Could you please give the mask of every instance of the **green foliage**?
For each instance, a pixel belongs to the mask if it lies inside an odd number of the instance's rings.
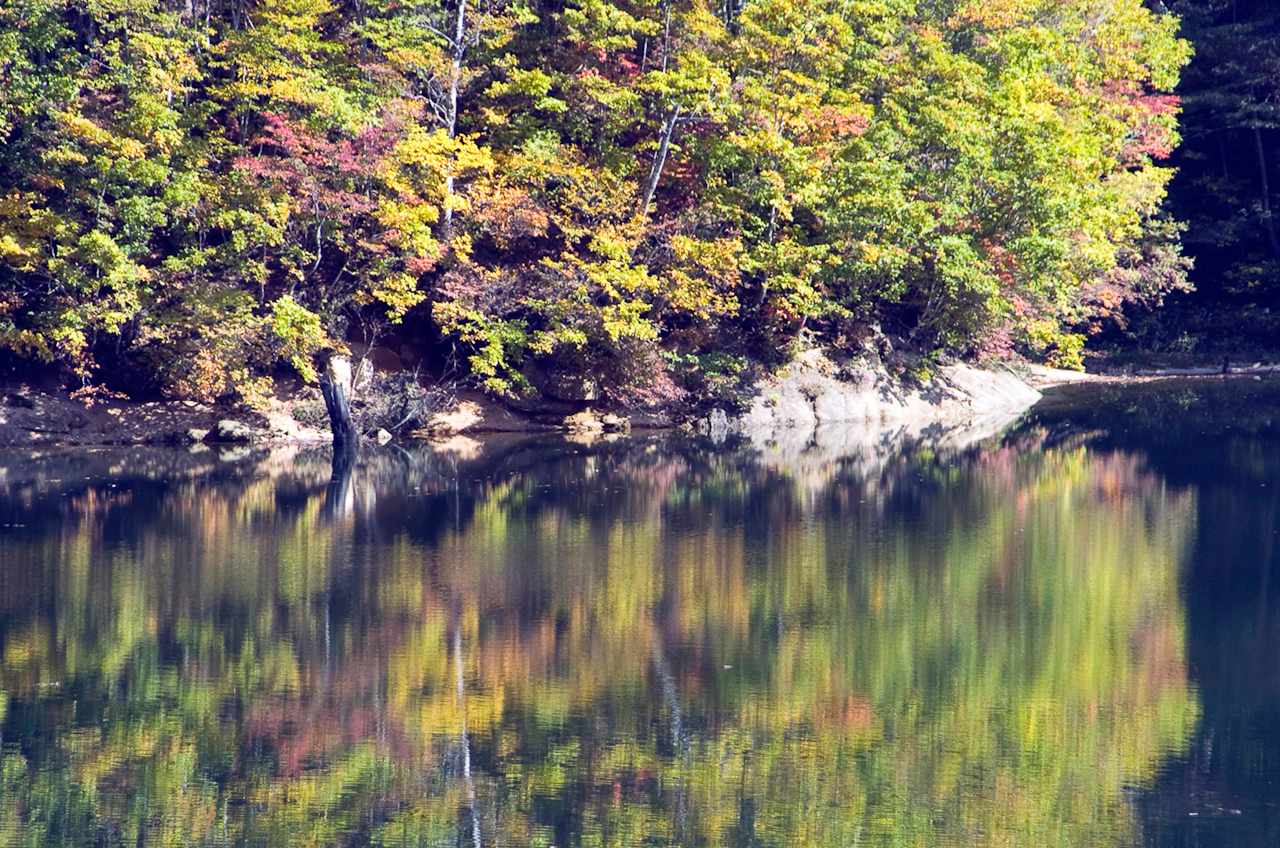
[[[160,389],[168,396],[210,400],[240,394],[241,388],[262,384],[259,375],[271,368],[275,360],[270,319],[256,315],[255,302],[247,293],[232,287],[211,287],[207,290],[194,290],[186,297],[165,302],[157,309],[146,330],[135,342],[133,352],[139,361],[150,368]]]
[[[315,382],[318,378],[313,362],[314,355],[331,342],[323,330],[320,317],[302,307],[289,295],[285,295],[272,304],[272,330],[277,339],[282,343],[284,356],[303,378],[309,382]]]
[[[1136,0],[1116,0],[1102,16],[1079,0],[964,2],[753,0],[747,3],[482,0],[469,4],[289,0],[182,7],[151,0],[54,4],[0,1],[0,344],[16,354],[64,363],[92,380],[100,353],[146,367],[166,391],[204,396],[249,385],[282,337],[293,361],[322,334],[341,340],[348,324],[410,322],[413,332],[466,348],[476,382],[510,389],[529,362],[598,376],[613,398],[638,397],[666,379],[659,350],[699,357],[729,347],[772,361],[804,334],[841,345],[873,325],[898,328],[917,350],[984,349],[1002,332],[1024,340],[1080,329],[1132,301],[1152,302],[1186,284],[1176,228],[1160,211],[1170,171],[1155,164],[1176,142],[1174,83],[1190,48],[1175,36],[1176,20]],[[317,317],[306,340],[274,330],[286,302]],[[194,383],[165,373],[164,351],[197,355],[205,374]],[[228,301],[245,328],[217,318]]]
[[[1026,327],[1027,343],[1031,350],[1044,356],[1049,366],[1084,371],[1082,353],[1085,340],[1084,335],[1063,332],[1054,322],[1042,321],[1033,323]]]
[[[741,393],[743,379],[748,373],[748,363],[742,356],[719,352],[703,354],[682,354],[677,351],[663,351],[662,357],[676,382],[704,406],[726,406],[732,409],[744,403]]]
[[[473,313],[449,319],[449,326],[455,327],[461,339],[469,343],[475,351],[469,357],[470,368],[486,388],[500,394],[526,392],[530,387],[527,380],[518,369],[529,341],[525,325],[520,321],[494,321],[481,314]]]

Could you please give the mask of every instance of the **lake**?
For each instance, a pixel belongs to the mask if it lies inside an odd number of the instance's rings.
[[[334,472],[326,451],[117,448],[12,452],[0,456],[0,845],[759,846],[1253,846],[1280,842],[1280,573],[1273,577],[1280,521],[1280,380],[1207,380],[1057,389],[1013,426],[970,434],[860,434],[825,445],[752,444],[671,433],[602,439],[499,439],[367,449],[353,467]]]

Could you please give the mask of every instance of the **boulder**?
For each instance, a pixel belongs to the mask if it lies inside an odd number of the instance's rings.
[[[178,441],[190,444],[203,443],[211,431],[207,429],[199,428],[191,428],[182,433],[178,434]]]
[[[816,428],[834,424],[851,424],[867,426],[904,425],[911,427],[933,423],[950,426],[990,415],[1019,414],[1037,401],[1041,393],[1008,371],[980,369],[961,364],[940,367],[931,379],[916,386],[901,385],[880,369],[836,365],[817,349],[804,352],[786,368],[754,385],[751,407],[728,422],[728,428],[756,439],[782,438],[808,440]]]
[[[209,441],[229,443],[247,443],[253,441],[255,431],[245,423],[232,419],[221,419],[213,430],[205,437],[205,441]]]
[[[631,423],[629,419],[612,413],[607,413],[601,416],[604,432],[609,433],[629,433],[631,428]]]
[[[569,432],[582,433],[626,433],[630,431],[630,422],[627,418],[611,413],[601,413],[593,409],[589,408],[573,415],[565,417],[560,426]]]

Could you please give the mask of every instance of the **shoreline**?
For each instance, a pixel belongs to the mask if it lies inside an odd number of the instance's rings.
[[[838,366],[815,348],[748,388],[741,411],[716,408],[701,416],[689,416],[677,410],[612,410],[587,407],[568,415],[550,416],[516,410],[481,392],[459,392],[446,409],[431,415],[425,426],[395,439],[402,442],[444,441],[461,436],[552,433],[605,434],[644,430],[687,429],[719,439],[728,434],[742,435],[758,445],[803,442],[821,430],[924,429],[936,425],[951,431],[972,421],[1021,414],[1039,402],[1043,389],[1086,383],[1142,383],[1166,379],[1238,378],[1280,376],[1280,366],[1254,364],[1231,367],[1148,368],[1128,374],[1091,374],[1022,363],[1004,363],[991,367],[952,365],[939,368],[930,380],[912,385],[896,379],[881,368]],[[125,398],[75,399],[63,388],[20,387],[0,389],[0,447],[165,445],[195,447],[202,445],[317,445],[332,442],[328,431],[296,420],[292,411],[313,401],[304,393],[273,399],[267,409],[189,401],[133,401]],[[218,434],[220,422],[229,422],[223,435]]]

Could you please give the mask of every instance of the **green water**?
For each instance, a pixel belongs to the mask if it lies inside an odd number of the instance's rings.
[[[5,454],[0,467],[0,846],[15,845],[1073,846],[1263,844],[1276,829],[1271,767],[1280,762],[1280,623],[1271,579],[1280,454],[1280,398],[1269,385],[1213,385],[1214,397],[1194,388],[1055,399],[1013,429],[967,446],[880,442],[846,455],[718,444],[682,435],[585,442],[551,439],[366,450],[349,477],[332,478],[327,453],[292,450],[224,456],[143,449]]]

